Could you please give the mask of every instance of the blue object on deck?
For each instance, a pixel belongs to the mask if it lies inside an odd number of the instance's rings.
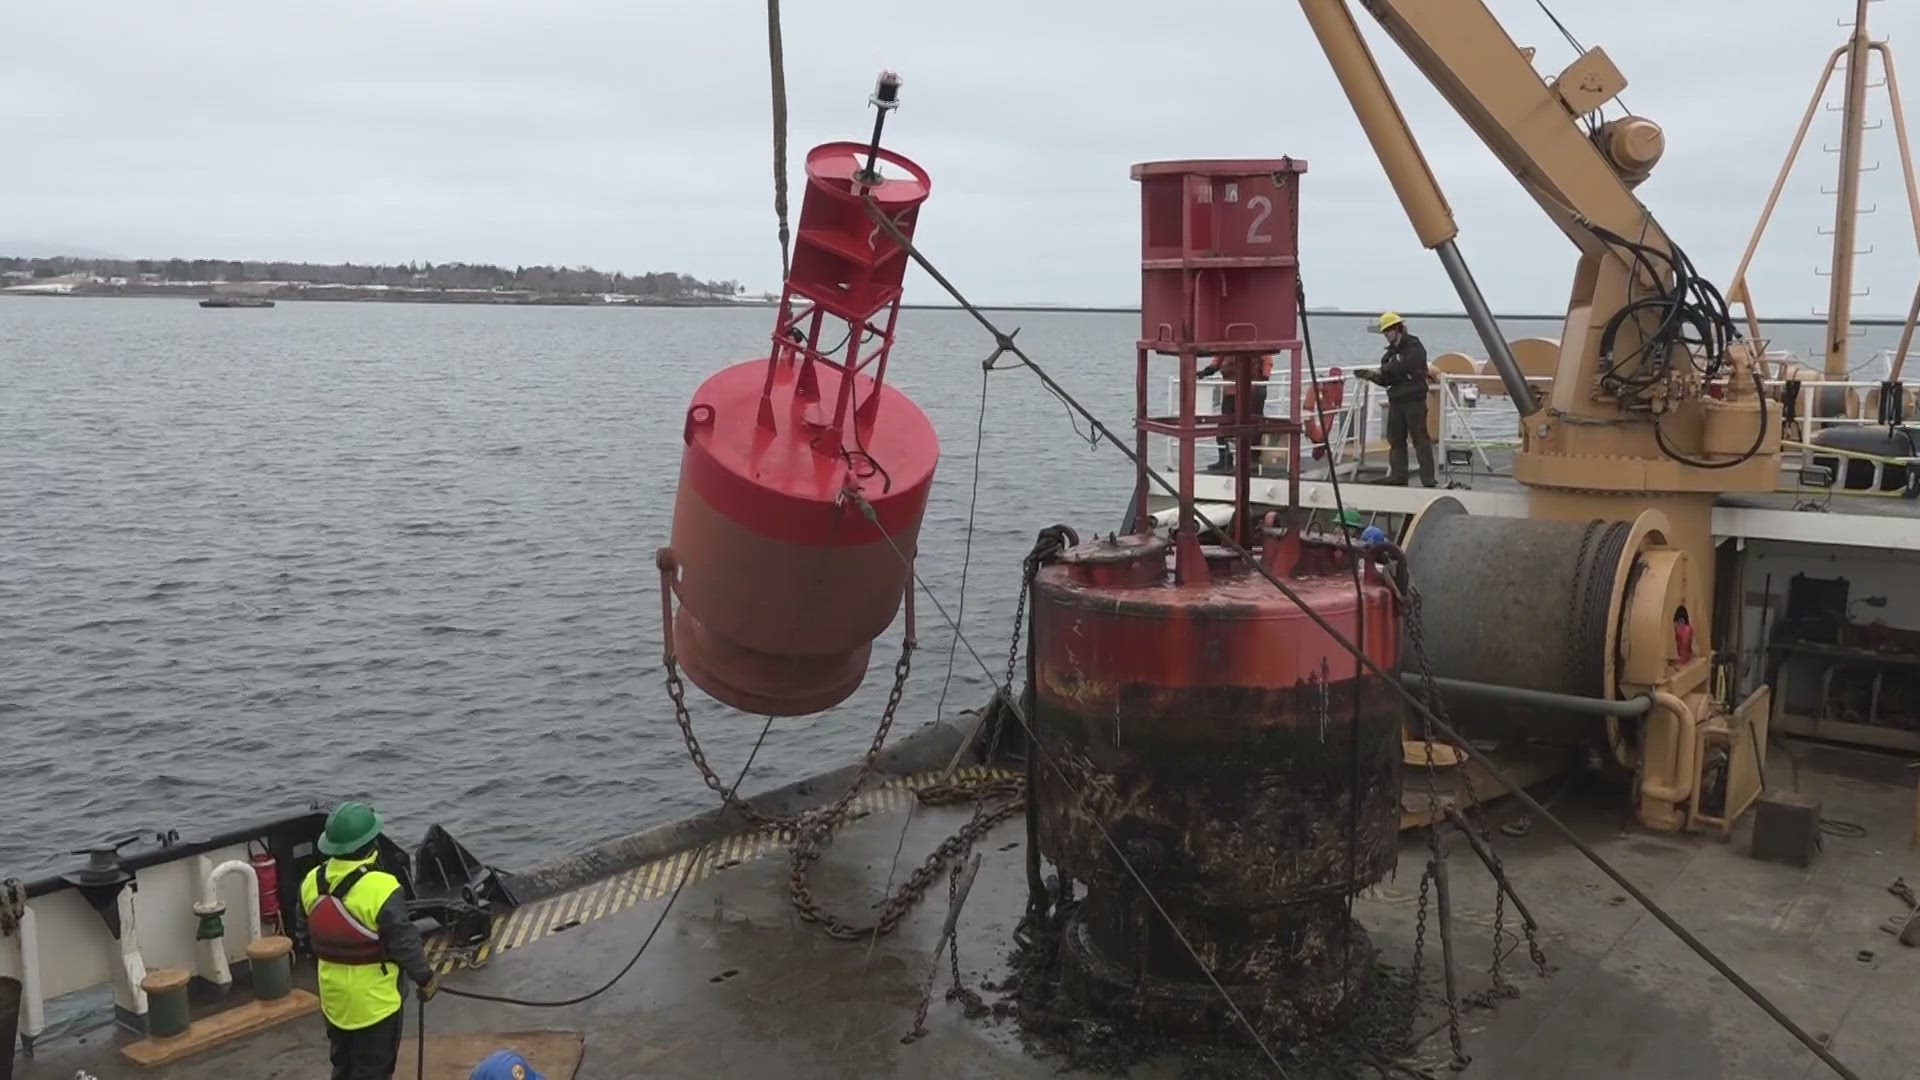
[[[476,1065],[469,1075],[469,1080],[545,1080],[522,1054],[511,1050],[499,1050],[490,1054]]]

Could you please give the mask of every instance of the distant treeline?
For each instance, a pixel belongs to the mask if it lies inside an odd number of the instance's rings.
[[[704,281],[682,273],[610,274],[587,267],[520,266],[512,267],[458,262],[393,265],[327,264],[188,259],[118,259],[0,257],[0,272],[30,272],[34,278],[50,278],[77,273],[129,280],[259,282],[301,282],[353,286],[383,286],[422,289],[494,289],[562,293],[607,293],[656,298],[728,298],[746,292],[736,281]]]

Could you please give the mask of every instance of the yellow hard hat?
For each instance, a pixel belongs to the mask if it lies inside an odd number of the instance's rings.
[[[1395,326],[1401,325],[1404,320],[1397,312],[1388,311],[1381,314],[1376,323],[1375,332],[1383,332]]]

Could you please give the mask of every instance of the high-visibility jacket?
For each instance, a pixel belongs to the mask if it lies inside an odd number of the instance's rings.
[[[323,1015],[336,1027],[352,1031],[375,1024],[397,1012],[404,1004],[399,982],[403,974],[400,964],[380,952],[379,958],[345,962],[326,959],[327,950],[314,941],[318,962],[318,979]],[[373,868],[375,856],[360,860],[331,859],[308,873],[301,885],[301,908],[310,921],[321,898],[319,879],[323,870],[332,895],[343,904],[352,921],[378,938],[382,908],[402,886],[393,874]]]

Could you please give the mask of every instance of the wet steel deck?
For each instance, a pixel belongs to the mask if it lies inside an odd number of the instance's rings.
[[[792,914],[783,853],[740,842],[712,873],[689,882],[650,949],[624,981],[591,1002],[559,1010],[532,1010],[438,998],[427,1010],[432,1032],[570,1028],[587,1035],[581,1078],[850,1077],[1037,1078],[1062,1075],[1055,1061],[1026,1053],[1011,1020],[965,1020],[938,980],[926,1038],[902,1045],[947,905],[943,887],[878,945],[834,941]],[[1897,876],[1920,882],[1920,857],[1908,847],[1914,821],[1913,773],[1895,759],[1805,745],[1798,749],[1800,789],[1824,799],[1824,814],[1864,825],[1864,839],[1830,838],[1817,865],[1806,871],[1747,859],[1744,831],[1730,844],[1706,837],[1661,837],[1629,830],[1620,811],[1589,806],[1565,811],[1581,834],[1803,1025],[1832,1036],[1834,1051],[1864,1078],[1920,1076],[1920,954],[1878,928],[1903,907],[1886,889]],[[1468,1077],[1555,1077],[1559,1080],[1690,1077],[1796,1080],[1824,1075],[1826,1068],[1542,825],[1522,840],[1496,836],[1518,888],[1545,928],[1543,943],[1557,971],[1543,983],[1518,952],[1508,964],[1522,995],[1492,1012],[1467,1013]],[[574,910],[546,909],[554,923],[448,985],[546,999],[573,996],[604,981],[632,954],[664,905],[650,859],[555,898]],[[815,893],[832,908],[856,917],[882,892],[906,826],[898,877],[965,818],[965,808],[913,808],[906,797],[880,797],[840,834],[814,874]],[[1023,832],[1016,817],[980,847],[986,861],[963,914],[962,970],[972,985],[999,980],[1024,901]],[[192,1077],[312,1078],[326,1073],[322,1025],[311,1018],[146,1075],[158,1080]],[[1404,833],[1399,874],[1357,907],[1390,962],[1408,962],[1423,833]],[[1465,992],[1483,989],[1490,944],[1491,881],[1457,840],[1451,857]],[[81,1068],[108,1080],[137,1074],[106,1038],[80,1045],[71,1037],[45,1040],[37,1060],[21,1063],[20,1080],[68,1080]],[[1140,1077],[1178,1076],[1177,1060],[1137,1068]],[[1439,1065],[1446,1037],[1438,1033],[1425,1044],[1428,1062]],[[1777,751],[1769,772],[1781,784],[1793,771]],[[1438,976],[1438,942],[1429,938],[1428,977]],[[1495,822],[1518,815],[1510,801],[1491,808]]]

